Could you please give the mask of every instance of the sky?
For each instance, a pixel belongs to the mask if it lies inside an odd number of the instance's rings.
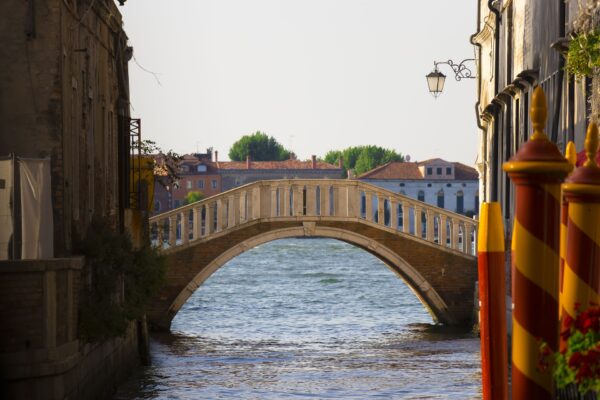
[[[461,60],[474,57],[474,48],[468,41],[476,29],[476,1],[463,0],[129,0],[120,9],[135,58],[129,63],[132,116],[142,118],[142,138],[154,140],[161,148],[182,153],[202,152],[210,146],[219,151],[219,160],[226,160],[230,146],[242,136],[261,130],[304,159],[314,154],[322,158],[329,150],[359,145],[375,145],[393,149],[418,161],[436,157],[473,165],[476,158],[478,138],[474,106],[476,99],[476,79],[455,81],[450,67],[442,65],[439,69],[448,76],[443,94],[435,100],[428,91],[425,76],[432,71],[434,61]]]

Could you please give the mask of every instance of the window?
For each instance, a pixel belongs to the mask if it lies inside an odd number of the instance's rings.
[[[452,187],[452,184],[451,183],[447,183],[446,186],[448,187]]]
[[[180,200],[174,200],[174,208],[176,208],[180,206]]]
[[[444,198],[444,194],[443,190],[440,190],[437,194],[437,206],[441,208],[444,208],[445,199]]]
[[[399,185],[400,187],[404,187],[405,185],[405,183],[400,183]]]
[[[446,175],[451,175],[452,173],[452,168],[450,167],[446,167]]]
[[[212,180],[211,185],[212,189],[217,189],[217,180]]]
[[[427,187],[432,187],[432,185],[433,184],[429,183],[428,182]]]
[[[420,190],[418,193],[418,200],[424,202],[425,200],[425,195],[424,191]]]
[[[438,175],[442,175],[442,169],[441,167],[437,167],[436,170],[436,174]]]
[[[200,172],[206,172],[207,170],[207,166],[202,164],[197,166],[197,171]]]
[[[161,209],[161,205],[160,201],[155,201],[154,204],[154,212],[159,212]]]
[[[204,180],[202,179],[197,181],[197,186],[199,189],[203,189],[204,187]]]
[[[185,172],[189,172],[189,166],[185,165],[182,166],[182,171]]]
[[[460,214],[464,213],[464,195],[462,191],[458,191],[456,197],[457,195],[456,206],[456,212]]]
[[[192,189],[192,182],[191,180],[187,180],[187,186],[186,184],[187,189]]]
[[[427,175],[432,175],[433,173],[433,168],[431,167],[427,167],[426,174]]]

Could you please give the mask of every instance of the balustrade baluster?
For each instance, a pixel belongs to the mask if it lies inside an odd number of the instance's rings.
[[[459,246],[459,222],[453,219],[452,222],[452,229],[451,236],[452,234],[451,243],[451,248],[455,250],[458,250]]]
[[[347,202],[347,217],[358,218],[360,214],[360,199],[359,192],[356,185],[350,185],[346,186]]]
[[[421,207],[417,206],[414,206],[414,210],[415,228],[415,234],[418,238],[422,238],[423,229],[422,222],[422,211]]]
[[[199,238],[201,234],[201,206],[197,206],[192,209],[193,215],[192,240],[195,240]]]
[[[402,201],[401,205],[402,209],[402,224],[403,232],[407,234],[410,234],[410,210],[408,202]]]
[[[181,244],[185,244],[189,242],[189,211],[185,211],[181,213],[180,212],[181,230]]]
[[[303,214],[303,186],[297,185],[293,185],[293,216],[302,216]]]
[[[283,216],[288,217],[292,214],[291,207],[291,197],[292,199],[291,193],[290,186],[287,185],[283,187]]]
[[[169,232],[168,243],[171,247],[175,246],[177,237],[177,214],[176,214],[169,216]]]
[[[463,247],[462,251],[467,254],[472,255],[472,242],[471,238],[472,230],[472,225],[469,223],[464,223],[463,238]]]
[[[372,222],[374,221],[373,208],[373,196],[372,192],[365,190],[364,195],[365,193],[365,219]]]
[[[157,237],[158,247],[163,248],[164,243],[165,225],[165,221],[166,220],[162,219],[157,221]]]
[[[426,216],[427,220],[426,221],[427,225],[426,238],[428,241],[433,243],[434,241],[435,234],[434,229],[435,224],[434,220],[435,218],[433,210],[428,209],[426,212]]]
[[[390,212],[390,227],[395,230],[398,230],[398,204],[397,202],[392,200],[392,198],[389,198]]]
[[[277,217],[278,205],[277,201],[278,201],[277,197],[277,193],[278,189],[277,186],[271,186],[270,189],[270,215],[273,219],[273,217]]]
[[[227,203],[228,203],[228,210],[227,215],[228,217],[227,228],[233,228],[237,223],[237,217],[240,215],[237,215],[238,208],[236,207],[235,206],[235,197],[237,197],[233,195],[229,195]]]
[[[377,220],[378,224],[383,225],[385,225],[385,201],[383,197],[379,194],[377,194],[377,213],[378,217]]]
[[[330,214],[330,187],[331,186],[327,185],[325,186],[321,186],[320,194],[321,198],[320,202],[321,216],[329,216]]]
[[[261,216],[261,196],[260,187],[254,187],[252,190],[252,201],[251,205],[252,211],[252,219],[259,219]]]
[[[205,217],[205,235],[207,236],[215,232],[215,219],[214,221],[215,214],[216,204],[214,201],[207,205]]]
[[[317,214],[316,193],[317,193],[316,186],[312,185],[307,185],[306,190],[306,215],[309,216],[316,216]]]
[[[441,214],[438,229],[438,238],[439,244],[445,247],[447,246],[447,218],[445,215]]]

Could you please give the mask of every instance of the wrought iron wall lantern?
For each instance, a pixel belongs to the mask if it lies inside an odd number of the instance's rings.
[[[463,79],[475,79],[476,75],[464,63],[471,61],[475,62],[475,59],[464,59],[458,65],[451,60],[440,62],[434,62],[434,70],[426,76],[430,93],[436,98],[442,93],[446,77],[441,71],[440,73],[438,66],[444,64],[449,65],[453,72],[454,72],[456,81],[460,81]]]

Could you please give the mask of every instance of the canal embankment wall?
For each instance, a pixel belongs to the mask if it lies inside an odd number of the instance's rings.
[[[144,325],[131,321],[124,336],[98,343],[88,344],[81,342],[77,335],[79,297],[84,259],[80,257],[59,259],[0,261],[0,351],[0,399],[102,399],[110,397],[140,362],[139,342],[144,335]]]

